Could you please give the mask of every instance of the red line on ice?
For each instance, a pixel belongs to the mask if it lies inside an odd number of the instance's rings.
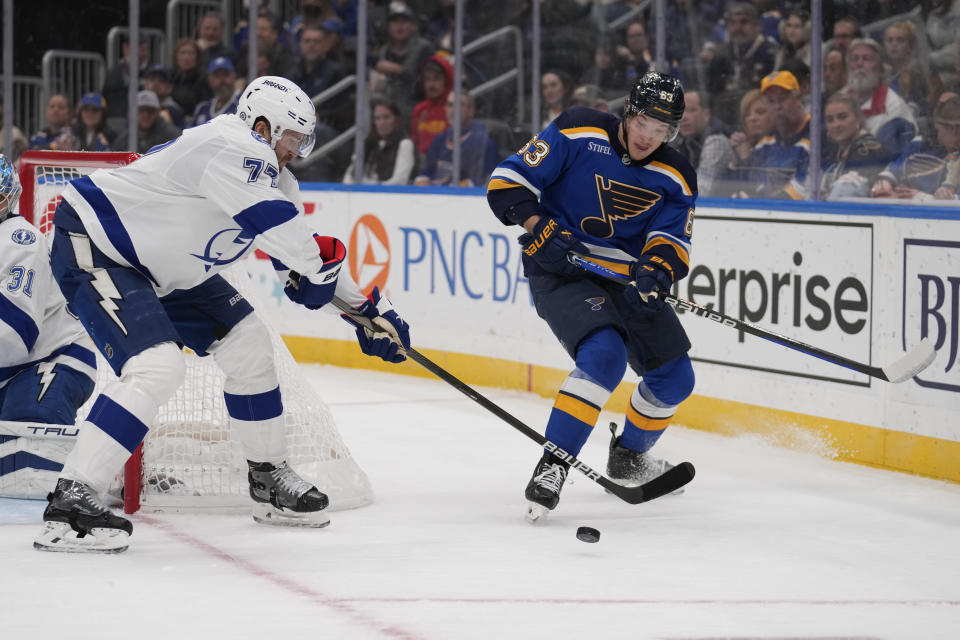
[[[262,578],[287,591],[305,598],[310,601],[333,610],[344,615],[360,625],[389,637],[407,640],[418,640],[417,636],[395,626],[389,626],[357,610],[348,604],[349,600],[341,598],[331,598],[291,579],[262,567],[248,560],[233,555],[185,532],[164,521],[148,516],[138,514],[137,519],[153,526],[182,542],[254,576]],[[362,598],[356,602],[363,602]]]

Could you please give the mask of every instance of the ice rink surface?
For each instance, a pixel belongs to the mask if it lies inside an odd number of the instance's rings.
[[[534,443],[440,381],[317,366],[302,369],[330,405],[346,442],[373,482],[377,502],[365,508],[333,514],[332,526],[315,531],[258,526],[249,516],[136,515],[130,550],[117,556],[39,553],[30,544],[40,529],[41,501],[0,500],[0,638],[15,640],[45,637],[167,639],[217,638],[588,639],[621,638],[678,640],[871,639],[960,639],[960,486],[829,461],[814,455],[776,448],[752,438],[730,439],[672,426],[655,450],[674,462],[686,459],[696,464],[697,476],[684,494],[631,507],[573,471],[558,508],[543,525],[532,526],[524,521],[522,492],[540,452]],[[552,402],[519,391],[483,390],[488,396],[541,432]],[[598,470],[605,467],[607,432],[594,434],[580,457]],[[580,524],[600,529],[600,542],[588,545],[574,537]],[[600,425],[623,417],[604,412]]]

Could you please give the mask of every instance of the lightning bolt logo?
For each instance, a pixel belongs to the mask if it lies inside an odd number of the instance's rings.
[[[37,365],[37,373],[41,376],[40,379],[41,390],[37,398],[38,403],[41,401],[57,374],[54,370],[55,363],[49,362],[45,362]]]
[[[128,331],[116,314],[119,308],[115,301],[124,299],[110,277],[106,269],[94,267],[92,247],[88,237],[80,234],[69,233],[70,239],[78,267],[82,269],[91,275],[91,285],[101,298],[99,304],[107,314],[120,328],[124,335],[128,335]]]
[[[92,276],[91,284],[101,298],[99,304],[107,314],[117,325],[120,328],[124,335],[128,335],[128,330],[115,313],[120,309],[114,300],[121,300],[122,296],[114,283],[105,269],[96,269],[90,272]]]

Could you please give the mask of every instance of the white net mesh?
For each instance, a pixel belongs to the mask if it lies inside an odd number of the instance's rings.
[[[147,510],[216,510],[250,507],[245,461],[240,445],[231,438],[230,424],[222,395],[224,376],[211,357],[202,358],[186,351],[187,372],[185,382],[162,408],[143,444],[141,507]],[[330,497],[331,509],[343,509],[361,506],[372,501],[372,491],[367,476],[354,461],[340,435],[329,409],[302,377],[296,363],[277,332],[266,322],[271,335],[283,401],[289,463],[302,475]],[[52,216],[60,197],[60,192],[70,180],[89,173],[108,162],[95,163],[97,153],[84,154],[84,161],[60,167],[50,161],[33,165],[33,202],[21,202],[21,212],[45,233],[52,231]],[[257,308],[257,299],[242,262],[221,274]],[[98,389],[114,376],[108,364],[98,355]],[[91,399],[79,412],[78,421],[85,416],[97,394],[96,390]],[[29,179],[29,167],[24,178]]]

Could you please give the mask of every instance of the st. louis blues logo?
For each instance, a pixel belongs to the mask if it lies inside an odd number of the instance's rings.
[[[239,228],[228,228],[214,234],[207,243],[203,254],[190,254],[205,263],[205,271],[232,263],[242,257],[252,244],[253,236]]]
[[[33,244],[36,240],[36,235],[33,231],[26,229],[17,229],[12,233],[11,238],[16,244],[25,245]]]
[[[591,305],[590,311],[600,311],[602,305],[605,301],[605,297],[592,297],[585,299],[585,303],[586,302]]]
[[[601,213],[601,216],[584,217],[581,222],[580,227],[586,233],[598,238],[609,238],[614,236],[614,222],[625,220],[639,215],[645,212],[658,202],[661,196],[655,192],[611,179],[605,179],[602,175],[595,174],[596,183]]]

